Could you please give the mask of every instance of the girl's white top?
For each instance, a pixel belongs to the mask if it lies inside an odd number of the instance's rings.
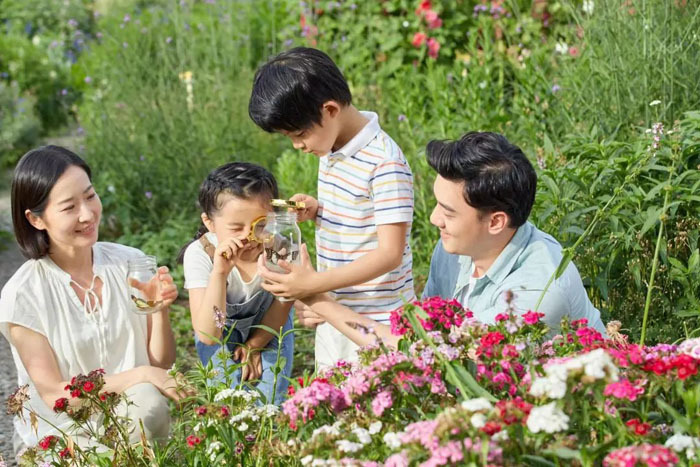
[[[206,288],[209,283],[211,272],[213,269],[213,261],[205,251],[203,246],[199,240],[196,240],[187,247],[183,259],[183,263],[185,280],[184,289]],[[237,268],[233,267],[227,278],[227,304],[242,304],[249,300],[258,292],[262,290],[262,277],[257,273],[249,282],[245,282],[241,276]],[[214,247],[218,247],[218,240],[214,233],[209,232],[205,234],[207,239]]]
[[[74,376],[101,368],[109,375],[150,364],[147,349],[147,317],[130,311],[130,294],[127,282],[127,260],[145,255],[137,249],[112,243],[97,242],[93,247],[93,271],[102,281],[102,304],[91,314],[72,289],[70,275],[58,267],[48,256],[25,262],[5,285],[0,296],[0,332],[9,340],[9,323],[21,325],[46,337],[54,352],[62,379],[68,381]],[[24,404],[61,429],[69,428],[72,422],[65,414],[57,415],[43,402],[28,375],[14,346],[12,352],[18,375],[18,385],[29,384],[30,401]],[[29,424],[29,415],[25,411],[24,422],[17,416],[14,421],[16,432],[26,445],[32,446],[44,436],[55,433],[55,429],[40,419],[37,436]]]

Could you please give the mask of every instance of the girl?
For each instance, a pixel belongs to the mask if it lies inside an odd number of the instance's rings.
[[[28,384],[30,400],[25,404],[42,417],[35,432],[27,414],[15,418],[14,448],[16,452],[50,434],[58,434],[53,426],[70,433],[76,443],[83,447],[96,445],[89,434],[71,430],[72,422],[65,414],[57,415],[52,409],[56,400],[65,397],[74,402],[66,388],[71,377],[98,369],[106,370],[104,391],[124,393],[134,405],[122,406],[122,412],[131,419],[130,436],[132,443],[140,440],[139,418],[143,421],[147,439],[165,438],[169,430],[169,407],[165,396],[178,401],[181,396],[167,371],[175,360],[174,340],[167,309],[177,296],[177,289],[166,267],[158,268],[158,275],[147,285],[146,298],[164,303],[161,310],[148,316],[132,313],[127,274],[127,260],[145,256],[141,251],[114,243],[97,242],[102,206],[91,180],[91,170],[83,160],[67,149],[56,146],[47,146],[30,151],[21,158],[14,172],[11,193],[13,227],[16,239],[23,254],[29,258],[7,282],[0,297],[0,331],[10,343],[20,385]]]
[[[199,200],[202,224],[192,243],[185,247],[183,257],[185,280],[185,288],[189,290],[190,309],[197,351],[201,362],[205,365],[214,356],[214,366],[220,369],[224,363],[216,341],[228,336],[226,347],[233,355],[234,360],[248,363],[233,374],[234,382],[261,379],[257,387],[269,402],[280,403],[285,395],[292,366],[294,341],[292,332],[283,339],[281,356],[284,360],[283,372],[277,377],[277,385],[275,390],[273,368],[277,361],[278,339],[264,329],[250,327],[259,323],[278,331],[283,327],[283,333],[292,328],[291,303],[282,303],[261,287],[262,281],[257,272],[257,260],[262,252],[262,245],[250,234],[255,225],[262,226],[266,216],[272,209],[270,201],[279,196],[276,182],[272,174],[258,165],[241,162],[224,164],[209,174],[200,187]],[[226,321],[222,329],[221,316],[217,318],[217,313],[225,313]]]

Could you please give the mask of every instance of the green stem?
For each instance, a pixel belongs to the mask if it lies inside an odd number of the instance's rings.
[[[666,215],[670,202],[672,190],[672,180],[676,171],[676,157],[673,157],[673,161],[669,175],[669,183],[664,198],[664,202],[660,218],[660,224],[656,242],[652,265],[644,309],[640,341],[640,345],[643,346],[645,341],[647,324],[655,278],[658,267],[661,244],[664,237]]]

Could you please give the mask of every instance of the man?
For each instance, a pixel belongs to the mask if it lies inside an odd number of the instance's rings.
[[[560,277],[547,286],[562,258],[562,246],[552,237],[527,222],[535,198],[536,176],[534,169],[521,150],[501,135],[487,132],[470,132],[457,141],[431,141],[427,147],[427,160],[437,173],[433,189],[437,204],[431,215],[431,222],[440,229],[441,238],[435,248],[423,297],[438,295],[446,299],[455,298],[484,323],[493,323],[496,315],[507,308],[506,298],[512,295],[514,308],[521,313],[535,309],[544,314],[543,320],[555,333],[559,331],[561,319],[567,315],[571,321],[586,318],[589,326],[606,333],[599,312],[590,302],[575,265],[571,262]],[[387,327],[365,320],[323,295],[302,298],[309,308],[297,310],[297,315],[302,323],[311,327],[325,320],[359,344],[369,343],[372,338],[354,329],[348,322],[371,327],[391,344],[397,341]],[[301,265],[289,267],[293,274],[300,273],[309,266],[307,255]],[[279,281],[280,275],[263,270],[263,278]]]

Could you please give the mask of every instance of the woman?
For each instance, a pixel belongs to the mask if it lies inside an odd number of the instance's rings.
[[[144,256],[139,250],[112,243],[97,242],[102,205],[91,181],[91,171],[87,164],[73,152],[59,146],[46,146],[31,151],[24,155],[16,167],[12,183],[11,199],[14,232],[21,251],[28,259],[5,285],[0,296],[0,331],[10,342],[20,385],[29,384],[30,399],[25,405],[40,415],[37,433],[31,428],[28,416],[15,418],[14,452],[33,445],[47,434],[57,434],[54,426],[69,432],[78,445],[85,447],[95,443],[86,433],[70,432],[72,423],[66,415],[53,413],[54,401],[63,397],[72,398],[65,388],[72,376],[100,368],[106,371],[104,391],[123,393],[134,405],[119,407],[132,421],[130,437],[134,443],[140,439],[139,418],[143,421],[146,438],[153,439],[166,437],[169,429],[169,407],[165,396],[177,400],[181,397],[167,371],[175,360],[174,340],[167,309],[177,296],[177,289],[166,267],[161,267],[152,282],[140,286],[153,291],[148,298],[164,301],[162,310],[147,316],[129,312],[130,296],[127,281],[127,260]]]

